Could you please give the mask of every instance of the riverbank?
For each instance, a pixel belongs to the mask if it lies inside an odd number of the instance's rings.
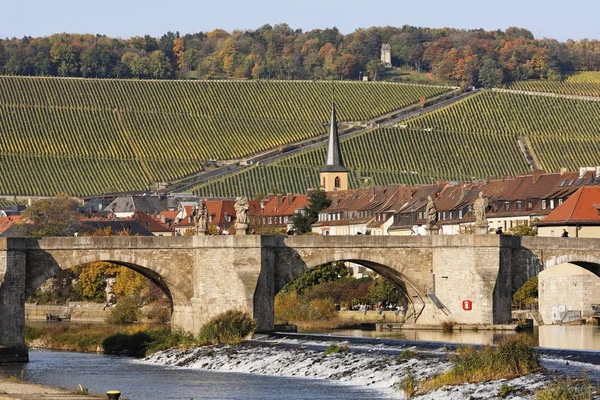
[[[59,388],[41,385],[15,379],[14,377],[10,378],[4,376],[0,376],[0,400],[16,400],[14,399],[24,400],[87,400],[99,398],[106,398],[106,396],[87,394],[77,394],[77,389],[71,390],[67,390]]]

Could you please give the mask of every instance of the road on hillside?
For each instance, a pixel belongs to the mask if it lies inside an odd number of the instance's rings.
[[[232,165],[203,173],[199,175],[197,180],[192,183],[173,190],[171,193],[182,193],[200,184],[212,179],[216,179],[242,170],[252,165],[259,163],[263,165],[271,164],[281,159],[309,149],[325,145],[329,137],[325,137],[304,145],[301,143],[289,144],[297,147],[281,153],[276,150],[247,159],[247,165]],[[402,121],[407,120],[449,105],[481,91],[483,89],[475,89],[451,98],[415,111],[409,111],[404,113],[396,111],[391,112],[376,118],[368,122],[368,127],[357,130],[352,130],[351,127],[349,132],[340,132],[340,138],[351,137],[360,134],[377,127],[391,127]],[[386,119],[396,114],[400,114],[398,116],[390,119]]]

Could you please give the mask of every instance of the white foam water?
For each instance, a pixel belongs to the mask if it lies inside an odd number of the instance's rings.
[[[373,344],[355,344],[343,341],[334,341],[328,342],[295,338],[266,338],[261,340],[249,342],[238,346],[211,346],[184,350],[180,349],[171,349],[151,355],[141,362],[177,367],[228,372],[245,373],[332,380],[344,384],[353,385],[376,390],[391,397],[403,399],[404,393],[397,386],[406,377],[411,375],[418,380],[440,374],[452,365],[447,356],[449,352],[443,348],[432,350],[420,350],[412,346]],[[494,381],[445,387],[418,398],[427,399],[486,399],[498,396],[500,388],[504,385],[512,387],[512,392],[503,398],[512,399],[535,399],[535,391],[553,380],[549,374],[538,373],[509,380]],[[326,349],[331,343],[345,350],[338,353],[325,354]]]

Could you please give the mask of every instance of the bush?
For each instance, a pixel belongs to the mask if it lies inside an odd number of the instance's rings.
[[[401,380],[398,384],[398,388],[403,391],[406,398],[412,398],[415,393],[416,384],[416,380],[412,374],[409,374]]]
[[[116,305],[111,310],[106,319],[107,323],[122,325],[132,324],[138,321],[141,316],[141,312],[138,307],[138,298],[131,296],[127,296],[120,298]]]
[[[337,311],[335,305],[331,299],[314,299],[309,302],[309,316],[311,320],[327,320],[333,318],[337,316]]]
[[[349,350],[348,346],[344,344],[344,345],[331,344],[324,350],[324,355],[333,354],[337,354],[343,352],[348,352]]]
[[[534,350],[529,339],[520,335],[506,340],[496,347],[487,346],[480,349],[472,347],[465,347],[458,350],[457,354],[453,359],[453,367],[441,375],[422,381],[420,385],[420,391],[425,392],[429,390],[434,390],[445,385],[458,385],[468,382],[473,383],[492,380],[505,379],[511,379],[520,376],[541,371],[539,356]]]
[[[171,316],[169,309],[163,306],[154,306],[148,313],[147,317],[151,320],[155,321],[158,323],[166,323],[170,322]]]
[[[236,344],[240,342],[247,336],[254,331],[256,324],[254,320],[245,312],[237,310],[230,310],[218,315],[212,319],[205,325],[201,329],[198,337],[199,343],[203,345],[214,344]]]
[[[559,378],[556,382],[543,389],[536,393],[536,400],[587,400],[592,398],[592,393],[594,390],[588,379],[574,380],[570,378],[564,379]]]

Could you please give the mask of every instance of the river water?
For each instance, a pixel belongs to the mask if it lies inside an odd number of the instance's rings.
[[[0,370],[7,375],[21,377],[30,382],[76,390],[79,384],[93,393],[104,393],[108,390],[116,389],[121,391],[123,397],[131,400],[208,399],[262,399],[266,400],[287,399],[389,399],[389,395],[376,391],[348,385],[343,385],[327,380],[294,378],[255,374],[231,373],[208,371],[198,369],[178,368],[142,363],[131,358],[96,354],[51,351],[46,350],[30,350],[30,362],[25,364],[1,365]]]
[[[124,357],[30,349],[30,363],[0,366],[0,372],[42,384],[74,389],[81,385],[94,393],[102,393],[112,389],[120,390],[125,398],[134,400],[193,399],[372,399],[394,398],[399,395],[389,388],[389,381],[403,374],[402,370],[384,371],[380,367],[386,356],[397,357],[403,350],[416,346],[432,350],[437,356],[420,368],[424,371],[445,367],[438,360],[445,343],[486,345],[497,343],[503,338],[516,333],[497,331],[456,331],[449,333],[437,331],[334,331],[320,335],[319,339],[304,335],[270,338],[262,342],[263,349],[251,347],[239,350],[222,351],[209,357],[200,353],[173,354],[144,361]],[[547,368],[578,377],[584,371],[592,380],[600,380],[600,327],[588,326],[543,326],[529,333],[541,348],[573,349],[569,351],[542,350],[543,365]],[[341,340],[352,344],[351,355],[338,361],[333,358],[323,359],[322,355],[329,342],[340,343]],[[279,353],[272,353],[271,347],[282,344],[287,347]],[[299,349],[315,349],[313,356],[300,354]],[[353,371],[354,375],[346,379],[345,371]],[[335,379],[316,379],[336,375]]]

